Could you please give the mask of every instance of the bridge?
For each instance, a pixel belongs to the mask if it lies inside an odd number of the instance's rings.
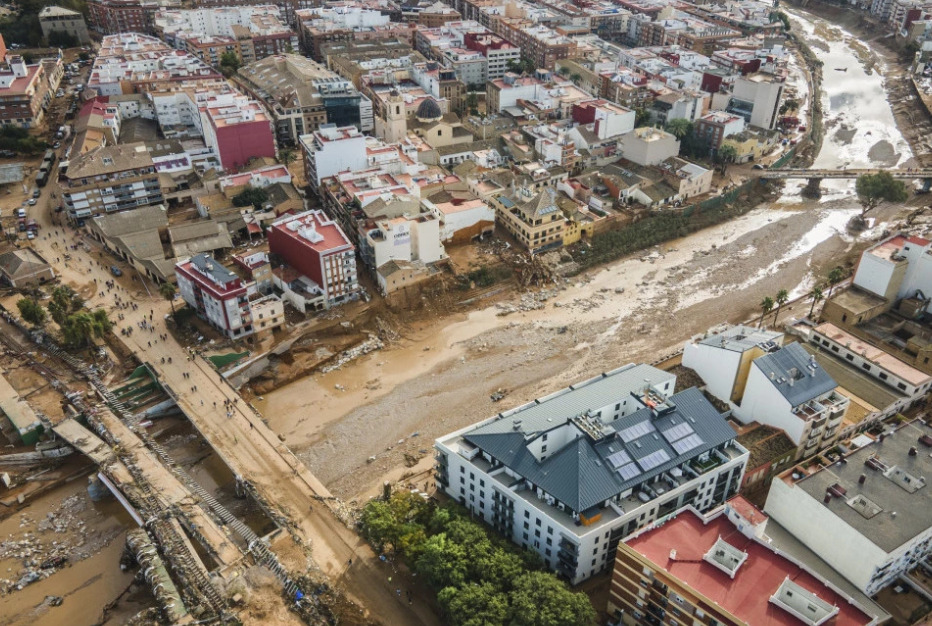
[[[907,180],[922,180],[922,192],[928,192],[932,187],[932,168],[916,168],[898,169],[876,168],[826,169],[778,168],[757,171],[758,178],[765,180],[794,179],[806,179],[808,183],[802,194],[807,197],[818,198],[821,194],[819,187],[823,179],[855,179],[863,175],[872,175],[881,172],[888,172],[894,179]]]

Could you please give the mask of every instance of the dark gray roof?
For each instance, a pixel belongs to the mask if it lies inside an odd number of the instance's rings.
[[[811,367],[810,362],[815,363],[805,349],[797,343],[792,343],[775,352],[769,353],[755,359],[754,364],[767,377],[773,374],[772,384],[776,387],[791,405],[795,407],[837,388],[837,382],[820,366]]]
[[[901,426],[893,435],[857,450],[846,457],[847,463],[838,462],[798,481],[795,485],[821,504],[827,490],[837,484],[846,490],[844,498],[833,497],[826,506],[844,522],[880,548],[888,553],[932,527],[932,486],[926,485],[911,490],[896,478],[908,473],[913,488],[925,477],[932,476],[931,448],[919,441],[923,436],[932,438],[932,428],[918,420]],[[879,507],[881,511],[868,519],[847,503],[858,496],[862,496]],[[875,456],[883,464],[881,469],[873,469],[865,464],[868,459]],[[908,450],[914,446],[919,453],[911,457]],[[864,483],[858,483],[862,473],[867,477]]]
[[[744,352],[755,347],[772,343],[775,349],[780,345],[776,342],[781,341],[783,333],[774,331],[762,330],[742,325],[736,325],[728,328],[722,332],[711,334],[698,342],[703,345],[722,348],[729,351]]]
[[[228,283],[239,279],[239,277],[207,254],[197,254],[191,258],[191,263],[204,273],[210,276],[218,285],[224,285]]]
[[[530,407],[527,412],[537,409],[538,414],[516,413],[522,417],[522,429],[515,431],[511,419],[496,420],[462,436],[465,439],[576,511],[582,512],[716,447],[735,439],[735,432],[697,388],[687,389],[668,398],[673,410],[658,416],[645,407],[607,424],[606,436],[595,442],[580,429],[576,437],[556,453],[539,462],[526,445],[544,432],[528,432],[526,421],[543,431],[565,426],[570,418],[591,409],[599,409],[630,393],[614,380],[615,400],[607,400],[603,397],[587,404],[584,399],[591,394],[572,392]],[[681,454],[668,440],[663,433],[677,426],[702,441]],[[624,441],[619,432],[644,423],[650,424],[650,431]],[[622,452],[627,462],[613,463],[610,458]],[[635,474],[626,476],[618,470],[628,465]],[[650,366],[638,366],[629,370],[642,371]],[[657,464],[650,463],[650,458],[657,458]]]
[[[416,117],[422,119],[434,119],[443,117],[443,113],[437,102],[432,98],[428,97],[421,102],[416,111]]]

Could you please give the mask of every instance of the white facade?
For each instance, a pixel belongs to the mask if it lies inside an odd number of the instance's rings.
[[[641,127],[621,137],[621,148],[623,157],[640,165],[655,165],[667,159],[677,156],[679,152],[680,142],[675,136],[663,130],[646,127]]]
[[[689,504],[700,510],[707,510],[721,504],[729,497],[735,480],[740,484],[748,456],[747,451],[733,441],[697,457],[701,460],[715,459],[715,466],[703,472],[672,470],[678,478],[667,482],[662,478],[651,478],[611,499],[598,511],[575,512],[516,472],[463,439],[470,431],[504,419],[520,424],[522,411],[599,382],[601,376],[504,413],[436,440],[438,483],[444,492],[514,543],[539,553],[547,567],[558,571],[575,584],[612,567],[618,541],[635,531],[670,515]],[[527,443],[528,451],[541,461],[547,458],[549,447],[555,454],[580,436],[570,423],[560,426],[563,420],[557,408],[552,431]],[[630,365],[602,375],[608,377],[638,374],[636,388],[643,388],[645,374],[653,391],[665,396],[662,390],[672,391],[676,376],[645,366]],[[627,392],[627,382],[620,382],[610,405],[590,411],[605,422],[635,413],[645,406]]]
[[[932,291],[932,242],[918,237],[909,237],[901,233],[892,236],[863,252],[854,276],[853,283],[860,288],[892,301],[915,296],[917,291],[922,291],[928,298]]]
[[[376,269],[391,260],[418,261],[425,263],[432,263],[447,257],[440,236],[440,220],[430,212],[406,217],[379,220],[376,222],[377,228],[366,233],[366,241],[375,256],[373,265]]]
[[[850,454],[843,468],[826,468],[796,481],[787,476],[773,481],[764,511],[866,595],[873,595],[932,554],[932,517],[927,485],[919,473],[930,471],[929,447],[916,441],[923,435],[929,437],[930,428],[915,422],[903,426],[880,442],[873,443]],[[896,483],[905,474],[923,485],[912,492]],[[874,467],[864,464],[870,458],[880,459]],[[919,450],[915,456],[906,451],[917,446]]]
[[[749,124],[756,127],[770,130],[775,127],[784,87],[784,83],[776,81],[759,74],[751,77],[738,77],[735,81],[733,92],[734,97],[753,104]]]
[[[495,217],[494,209],[480,200],[470,200],[462,206],[455,206],[450,203],[444,203],[438,206],[428,200],[422,200],[423,205],[442,222],[440,236],[442,241],[453,239],[458,232],[469,229],[482,222],[494,223]]]
[[[354,127],[346,127],[338,128],[331,124],[326,124],[314,133],[301,136],[299,140],[308,166],[307,176],[309,182],[318,187],[323,179],[341,172],[361,170],[367,168],[366,137]]]

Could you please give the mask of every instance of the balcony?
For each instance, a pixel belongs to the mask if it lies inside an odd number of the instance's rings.
[[[805,421],[817,421],[825,417],[827,411],[826,407],[816,400],[811,400],[797,407],[792,413],[797,417]]]

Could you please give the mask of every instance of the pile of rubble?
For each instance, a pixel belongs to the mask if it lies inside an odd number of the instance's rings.
[[[597,293],[587,298],[576,298],[571,302],[561,305],[564,307],[578,309],[583,312],[586,312],[599,307],[604,303],[606,296],[602,293]],[[559,306],[558,302],[553,306]]]
[[[371,335],[369,338],[350,349],[342,352],[336,360],[320,369],[320,373],[328,373],[340,369],[344,365],[350,362],[374,351],[383,349],[384,345],[380,339]]]
[[[497,303],[496,306],[499,309],[498,316],[506,316],[516,312],[523,312],[537,310],[544,308],[546,302],[550,299],[558,295],[561,290],[560,288],[551,288],[537,291],[524,293],[518,303]]]
[[[48,577],[71,561],[81,560],[90,556],[87,550],[78,551],[87,544],[88,532],[84,521],[75,517],[88,506],[86,497],[76,494],[64,500],[57,511],[47,513],[46,517],[37,522],[24,513],[20,515],[20,528],[24,529],[21,538],[17,539],[12,535],[0,543],[0,560],[16,559],[20,561],[22,569],[9,579],[0,578],[0,597],[22,589],[30,584]],[[62,537],[49,541],[43,537],[48,534],[61,535]]]

